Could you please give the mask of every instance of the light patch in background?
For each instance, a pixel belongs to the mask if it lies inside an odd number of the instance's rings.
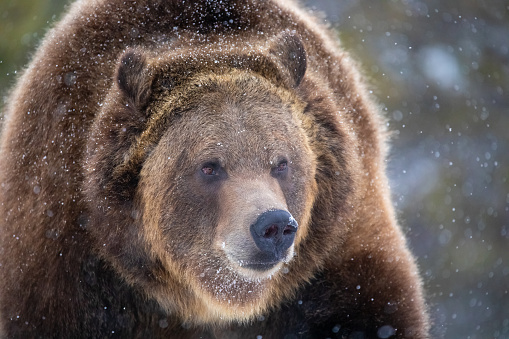
[[[429,80],[434,82],[440,87],[444,89],[461,88],[463,81],[459,63],[456,57],[452,54],[448,52],[447,48],[440,46],[428,46],[423,48],[422,48],[419,54],[420,66],[423,73]]]

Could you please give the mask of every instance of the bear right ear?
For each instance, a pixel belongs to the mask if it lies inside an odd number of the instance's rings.
[[[130,48],[126,50],[122,56],[116,73],[117,84],[126,97],[130,99],[136,108],[140,108],[146,104],[150,95],[150,89],[152,80],[148,73],[146,58],[145,54],[138,50]]]
[[[273,42],[269,50],[270,53],[278,58],[289,72],[290,76],[291,86],[295,88],[298,87],[304,76],[307,68],[306,53],[305,49],[300,38],[296,35],[295,31],[286,30],[277,36]]]

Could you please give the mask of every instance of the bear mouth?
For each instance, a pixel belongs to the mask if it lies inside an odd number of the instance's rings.
[[[239,261],[239,266],[243,268],[248,269],[259,272],[263,272],[271,270],[277,265],[283,262],[283,260],[275,260],[273,261]]]
[[[235,258],[229,257],[230,261],[231,262],[235,263],[238,268],[238,272],[247,277],[257,279],[270,277],[280,270],[284,264],[290,262],[294,255],[294,244],[284,253],[275,253],[270,255],[260,252],[248,258]]]
[[[238,258],[238,265],[243,268],[261,272],[272,270],[275,266],[285,261],[288,256],[287,252],[282,253],[278,251],[276,252],[260,252],[253,253],[249,258]]]

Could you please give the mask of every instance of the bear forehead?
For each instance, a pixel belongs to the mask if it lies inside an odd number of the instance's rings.
[[[184,120],[189,127],[199,131],[210,130],[211,134],[220,138],[230,134],[236,135],[254,132],[259,135],[270,134],[276,139],[287,141],[288,137],[282,137],[276,131],[282,134],[295,133],[294,129],[298,126],[299,121],[293,111],[270,92],[256,93],[248,91],[234,91],[228,92],[218,89],[218,91],[200,94],[199,100],[187,114],[183,114]]]
[[[296,138],[296,134],[304,133],[301,128],[301,119],[305,119],[303,112],[304,106],[295,94],[285,89],[275,86],[267,80],[248,71],[231,70],[226,73],[212,73],[200,74],[184,84],[157,98],[150,109],[151,118],[144,134],[152,134],[151,130],[160,130],[165,123],[173,140],[196,140],[201,144],[215,144],[228,140],[233,144],[241,146],[252,147],[256,143],[260,143],[269,148],[268,142],[278,142],[287,144],[298,143],[300,139]],[[186,148],[190,144],[186,141]],[[245,145],[246,140],[250,145]]]
[[[298,119],[288,106],[277,100],[258,101],[254,98],[242,98],[251,96],[249,92],[241,94],[235,98],[232,93],[216,92],[211,92],[202,95],[193,108],[183,113],[169,125],[160,143],[164,145],[164,151],[170,156],[183,152],[187,158],[195,158],[202,161],[213,159],[232,165],[239,160],[245,163],[251,160],[261,162],[265,165],[271,162],[276,162],[282,158],[289,158],[294,159],[300,157],[299,149],[303,146],[301,137],[303,133]]]

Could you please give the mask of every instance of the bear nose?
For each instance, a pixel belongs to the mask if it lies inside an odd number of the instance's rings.
[[[267,261],[278,261],[282,259],[287,249],[292,245],[298,225],[296,221],[289,212],[282,210],[271,210],[263,213],[258,217],[256,221],[251,227],[251,233],[255,243],[262,253],[262,257],[266,258]]]

